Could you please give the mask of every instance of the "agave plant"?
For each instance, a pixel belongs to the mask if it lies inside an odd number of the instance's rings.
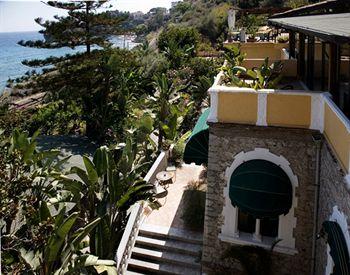
[[[247,70],[246,73],[253,81],[250,85],[251,88],[258,89],[275,89],[281,80],[282,76],[281,72],[283,68],[283,65],[281,61],[279,61],[273,62],[270,66],[269,63],[269,58],[267,57],[264,61],[262,65],[258,68]]]
[[[137,146],[129,139],[125,144],[121,144],[111,149],[104,146],[99,148],[95,153],[92,161],[86,156],[83,157],[85,168],[73,167],[70,172],[78,177],[78,179],[73,179],[67,176],[61,176],[60,181],[64,188],[72,194],[70,200],[75,203],[80,212],[83,219],[87,219],[90,222],[100,216],[101,220],[95,229],[92,230],[89,235],[90,241],[90,252],[100,258],[113,259],[127,221],[128,215],[127,211],[132,205],[141,200],[152,200],[153,192],[153,185],[147,183],[141,178],[148,163],[142,163],[141,159],[137,157]]]

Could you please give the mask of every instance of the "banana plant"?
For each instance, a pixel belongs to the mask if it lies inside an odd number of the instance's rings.
[[[53,231],[42,250],[36,250],[31,249],[27,250],[22,247],[20,250],[20,258],[35,272],[39,274],[48,275],[52,274],[57,275],[66,274],[74,270],[79,271],[89,267],[94,267],[97,271],[102,269],[110,271],[110,274],[117,274],[114,261],[99,260],[98,257],[88,254],[81,253],[83,242],[91,231],[99,224],[102,218],[97,218],[86,225],[76,230],[77,222],[79,215],[78,211],[67,215],[67,210],[64,205],[56,215],[52,215],[47,203],[43,201],[40,206],[39,213],[41,223],[49,222],[53,227]]]
[[[187,88],[184,86],[175,86],[173,82],[164,74],[155,77],[154,83],[154,87],[156,91],[155,95],[152,99],[152,103],[156,118],[156,125],[158,132],[158,149],[161,149],[163,144],[163,139],[166,134],[164,131],[163,126],[168,124],[169,118],[171,115],[172,107],[181,102],[182,96],[181,92]],[[173,120],[176,118],[172,118]]]
[[[181,131],[181,126],[184,119],[184,118],[191,108],[193,103],[192,101],[185,106],[180,106],[174,105],[170,106],[169,113],[167,120],[163,122],[161,122],[161,126],[163,131],[168,142],[175,143],[178,138],[180,137]]]
[[[143,200],[152,200],[153,194],[153,185],[146,183],[142,177],[145,171],[146,163],[142,163],[137,156],[137,146],[129,139],[125,144],[121,144],[111,149],[104,146],[96,150],[92,161],[86,155],[83,158],[85,169],[73,167],[70,172],[78,177],[78,180],[63,176],[59,179],[64,188],[72,193],[71,201],[76,203],[77,207],[83,216],[82,218],[86,219],[90,222],[98,217],[102,219],[94,230],[89,233],[90,244],[90,252],[98,257],[108,259],[113,259],[126,224],[128,216],[127,212],[130,207],[137,202]]]

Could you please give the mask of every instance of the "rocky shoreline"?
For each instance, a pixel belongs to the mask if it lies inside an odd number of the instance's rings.
[[[45,92],[39,93],[33,93],[31,89],[24,89],[12,88],[6,87],[3,92],[0,96],[0,106],[7,105],[9,106],[9,109],[26,109],[35,107],[39,105],[43,100],[46,94]]]

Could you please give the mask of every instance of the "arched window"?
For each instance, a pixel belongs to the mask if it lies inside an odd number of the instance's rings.
[[[257,245],[268,248],[277,240],[281,240],[275,247],[275,251],[291,254],[296,253],[295,246],[295,240],[293,236],[293,228],[295,228],[296,222],[294,215],[294,209],[297,203],[295,196],[295,188],[297,185],[297,178],[293,173],[287,160],[281,156],[277,156],[271,153],[266,149],[257,148],[253,151],[247,152],[242,152],[236,156],[233,163],[226,171],[227,186],[224,190],[225,204],[223,211],[224,222],[219,238],[223,241],[244,245],[249,244]]]
[[[251,160],[239,165],[230,177],[229,195],[232,205],[238,208],[238,232],[252,233],[255,239],[260,239],[263,237],[277,238],[278,234],[278,217],[281,215],[286,215],[289,211],[292,205],[292,200],[293,194],[292,185],[286,173],[277,165],[271,162],[264,160]]]

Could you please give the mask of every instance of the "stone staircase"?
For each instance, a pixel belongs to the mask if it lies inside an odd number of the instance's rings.
[[[142,225],[138,234],[134,248],[132,250],[132,255],[128,262],[128,268],[126,274],[175,274],[188,275],[201,274],[201,267],[200,262],[202,246],[202,234],[189,231],[172,228],[168,228],[146,225]]]

